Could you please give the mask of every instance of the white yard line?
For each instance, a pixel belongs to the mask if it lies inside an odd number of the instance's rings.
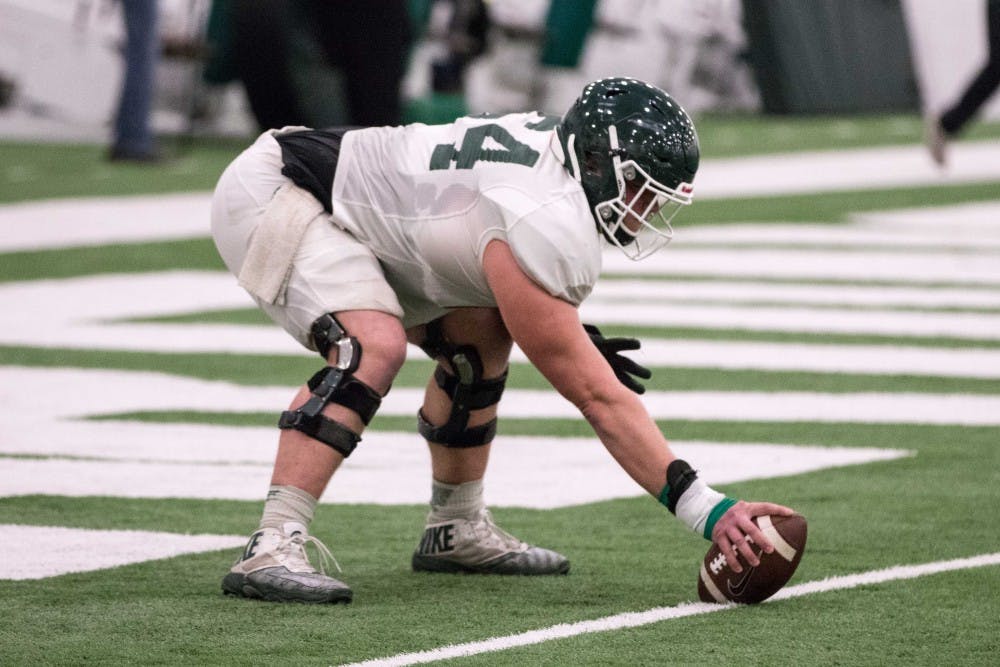
[[[277,435],[274,428],[245,429],[193,426],[181,429],[152,424],[103,424],[103,445],[109,450],[121,450],[127,441],[178,445],[170,436],[182,433],[191,437],[173,462],[162,447],[153,460],[122,459],[14,458],[0,455],[0,497],[28,495],[95,496],[138,498],[187,498],[261,501],[270,477]],[[624,473],[596,439],[500,436],[492,448],[485,497],[490,506],[550,509],[645,495],[642,489]],[[323,504],[425,505],[430,493],[430,464],[425,443],[414,433],[369,432],[358,449],[343,466],[321,499]],[[907,451],[870,448],[840,448],[752,443],[719,443],[673,442],[675,453],[697,465],[704,479],[724,490],[729,483],[802,474],[830,468],[892,460],[908,456]],[[78,434],[88,440],[98,429],[71,429],[41,429],[36,436]],[[216,460],[206,464],[179,461],[197,449]],[[267,460],[245,463],[263,450],[271,451]],[[239,440],[246,442],[248,452],[238,452]],[[233,460],[223,459],[227,451],[235,451]],[[80,447],[79,457],[92,447]]]
[[[79,421],[87,415],[144,410],[196,409],[227,412],[259,409],[277,414],[292,393],[290,388],[255,388],[147,373],[0,367],[0,495],[52,494],[82,496],[221,498],[256,501],[266,487],[278,438],[274,427],[233,427],[199,424]],[[642,490],[622,471],[594,437],[565,438],[503,435],[502,430],[492,451],[488,498],[493,505],[551,508],[640,495]],[[715,484],[804,473],[831,467],[891,460],[909,455],[905,450],[738,442],[727,443],[674,441],[677,454],[697,463],[705,478]],[[370,431],[323,498],[325,503],[426,503],[429,462],[426,446],[414,430],[406,433]],[[508,416],[545,404],[579,418],[575,409],[554,392],[507,391],[501,413]],[[414,416],[422,394],[421,390],[392,390],[380,414]],[[38,397],[51,394],[52,387],[72,387],[55,402],[38,401]],[[542,407],[547,417],[559,415]]]
[[[727,197],[740,197],[879,188],[1000,181],[1000,141],[980,142],[962,142],[955,145],[948,171],[942,171],[930,165],[922,146],[895,146],[839,151],[806,152],[703,161],[695,184],[696,201]],[[59,248],[121,242],[136,242],[208,236],[211,192],[38,201],[0,206],[0,251]],[[930,231],[931,236],[913,240],[914,244],[932,243],[936,232]],[[948,218],[948,208],[939,208],[942,219]],[[683,238],[683,218],[679,219],[679,238]],[[691,230],[692,236],[703,232]]]
[[[1000,315],[994,313],[897,311],[876,309],[879,305],[992,307],[1000,304],[1000,290],[845,287],[781,285],[627,280],[604,282],[581,310],[584,320],[601,324],[614,323],[756,330],[1000,339]],[[212,352],[302,355],[309,354],[276,325],[140,323],[113,322],[118,319],[253,307],[252,302],[229,275],[221,272],[173,271],[147,274],[91,276],[65,279],[0,284],[0,345],[170,352]],[[817,345],[798,343],[747,344],[721,341],[659,341],[644,338],[644,349],[635,356],[650,364],[731,368],[788,369],[981,377],[1000,377],[1000,351],[951,348],[894,348],[890,346]],[[867,311],[831,306],[837,303],[864,305]],[[754,301],[786,302],[790,305],[753,306]],[[799,304],[814,302],[825,307],[812,308]],[[689,303],[687,295],[703,303]],[[423,356],[414,347],[411,356]],[[525,361],[518,351],[514,360]],[[788,363],[799,359],[801,367]],[[720,302],[728,296],[733,303]]]
[[[209,236],[210,196],[207,192],[120,197],[80,198],[27,202],[0,206],[0,251],[6,252],[178,239]]]
[[[631,304],[613,304],[597,302],[586,302],[579,308],[582,321],[610,324],[820,334],[829,333],[859,335],[938,337],[977,340],[1000,340],[1000,314],[967,312],[939,312],[860,310],[845,308],[816,308],[802,307],[678,304],[654,308]]]
[[[37,423],[76,416],[113,414],[126,411],[160,411],[273,412],[283,410],[295,392],[293,387],[258,387],[145,372],[4,366],[0,368],[0,445],[13,433],[30,432]],[[648,391],[640,398],[652,416],[660,420],[801,421],[885,424],[890,423],[1000,426],[1000,395],[856,392],[848,393],[724,391]],[[501,418],[581,418],[578,410],[553,390],[510,389],[505,392],[499,411]],[[385,397],[380,408],[380,415],[414,416],[423,399],[423,389],[396,387]],[[58,401],[42,401],[55,390],[60,390]]]
[[[688,368],[714,368],[732,370],[749,370],[886,375],[903,375],[1000,379],[1000,350],[922,347],[895,345],[852,345],[691,340],[643,339],[641,350],[628,355],[646,366],[668,366]]]
[[[939,234],[964,241],[977,238],[988,240],[997,238],[1000,234],[1000,227],[997,223],[1000,218],[1000,201],[983,201],[941,206],[927,206],[887,210],[877,210],[855,213],[851,219],[855,224],[850,227],[893,232],[897,234],[901,241],[905,241],[909,234]]]
[[[855,285],[795,284],[732,280],[704,281],[679,279],[659,280],[639,280],[618,279],[599,281],[587,302],[592,304],[615,303],[628,303],[646,309],[666,307],[675,302],[708,304],[775,303],[805,306],[826,306],[830,305],[899,308],[1000,308],[1000,287],[967,287],[957,288],[926,286],[918,287],[897,286]]]
[[[954,253],[925,250],[903,253],[874,250],[830,250],[762,248],[734,248],[712,249],[686,248],[680,243],[639,262],[631,261],[619,252],[604,254],[604,274],[689,276],[764,279],[883,281],[899,281],[919,285],[939,283],[952,283],[966,285],[1000,285],[1000,262],[996,253]]]
[[[257,501],[267,487],[277,442],[277,429],[266,427],[241,428],[179,424],[55,422],[32,429],[7,430],[0,443],[0,497],[24,495],[104,496],[142,498],[201,498]],[[492,506],[549,509],[643,495],[643,491],[620,468],[595,438],[508,436],[501,434],[493,444],[486,498]],[[824,469],[898,459],[910,455],[906,450],[757,443],[676,441],[671,444],[678,455],[697,464],[704,478],[715,485],[800,474]],[[430,468],[426,445],[414,430],[408,433],[371,431],[365,434],[361,446],[345,463],[323,497],[322,503],[423,504],[428,500]]]
[[[853,215],[852,224],[759,222],[685,226],[679,217],[674,239],[667,251],[697,245],[726,244],[825,245],[846,247],[884,246],[897,252],[919,248],[943,248],[995,252],[1000,246],[1000,202],[983,202],[972,204],[888,211],[875,211]]]
[[[794,307],[678,304],[653,308],[632,304],[595,303],[583,305],[580,310],[583,321],[601,325],[635,325],[735,331],[732,337],[739,338],[739,331],[786,333],[866,335],[905,337],[936,337],[975,341],[1000,341],[1000,314],[963,312],[917,312]],[[278,354],[310,354],[277,326],[253,326],[232,324],[144,323],[106,323],[95,321],[66,321],[68,306],[63,311],[49,310],[30,318],[17,320],[10,316],[11,311],[0,317],[0,344],[34,347],[145,351],[242,353],[256,351],[272,351]]]
[[[196,535],[136,530],[101,530],[13,524],[0,524],[0,534],[4,542],[4,558],[0,560],[0,580],[22,580],[39,579],[74,572],[83,572],[187,554],[233,548],[245,544],[246,536],[209,535]]]
[[[751,197],[801,193],[880,189],[897,187],[934,186],[963,183],[1000,181],[1000,141],[955,143],[948,170],[940,170],[930,162],[922,145],[887,146],[847,150],[792,153],[706,160],[700,169],[694,182],[696,198]],[[851,197],[850,192],[845,192],[844,197]]]
[[[739,609],[737,605],[722,605],[698,602],[681,604],[673,607],[659,607],[640,612],[628,612],[587,621],[560,624],[541,629],[426,650],[352,663],[347,667],[399,667],[496,652],[588,634],[640,627],[675,619],[722,611]],[[964,558],[911,565],[906,565],[842,576],[790,586],[780,591],[764,604],[825,592],[851,589],[863,586],[917,578],[941,573],[1000,565],[1000,552]]]

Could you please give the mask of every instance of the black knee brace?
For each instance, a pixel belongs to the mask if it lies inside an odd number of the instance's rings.
[[[496,432],[496,417],[483,425],[468,428],[469,411],[484,408],[499,402],[503,393],[507,377],[507,371],[497,378],[483,379],[483,369],[481,359],[475,347],[470,345],[455,345],[445,340],[441,327],[441,320],[435,320],[427,325],[427,338],[420,347],[433,359],[443,357],[450,367],[451,374],[439,365],[434,373],[435,383],[451,398],[452,406],[448,421],[440,427],[435,427],[427,421],[422,411],[418,411],[418,431],[428,441],[451,447],[471,447],[485,445],[492,441]]]
[[[360,436],[342,424],[321,414],[326,405],[332,402],[342,405],[356,412],[366,426],[370,421],[381,403],[381,396],[367,384],[353,377],[361,358],[361,346],[355,337],[347,336],[345,331],[330,313],[317,319],[311,327],[312,340],[325,359],[334,344],[339,349],[336,366],[327,366],[313,375],[307,384],[312,394],[305,404],[295,410],[283,411],[277,425],[282,429],[295,429],[333,448],[345,457],[349,456],[360,440]]]

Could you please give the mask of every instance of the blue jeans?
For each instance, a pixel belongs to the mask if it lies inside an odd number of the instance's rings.
[[[157,0],[122,0],[126,37],[124,55],[125,71],[115,123],[114,149],[131,154],[151,153],[156,149],[150,123],[151,108],[154,90],[156,69],[159,57],[159,43],[157,29]]]

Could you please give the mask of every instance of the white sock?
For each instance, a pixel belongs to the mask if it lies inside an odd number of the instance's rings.
[[[701,479],[695,479],[677,502],[676,509],[676,517],[697,533],[703,534],[709,516],[713,509],[726,497],[708,486]]]
[[[431,511],[429,521],[433,522],[458,518],[471,518],[486,506],[483,499],[483,480],[481,479],[459,484],[446,484],[433,479],[432,486]]]
[[[284,530],[284,525],[289,522],[300,524],[306,528],[311,524],[318,501],[310,494],[293,486],[281,485],[271,485],[269,490],[260,523],[258,528],[275,528],[279,530]]]

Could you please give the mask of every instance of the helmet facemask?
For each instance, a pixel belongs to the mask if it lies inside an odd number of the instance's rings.
[[[613,77],[588,84],[557,126],[552,145],[555,153],[572,177],[581,184],[599,233],[632,260],[643,259],[668,243],[672,237],[672,220],[681,207],[692,203],[692,180],[698,168],[699,150],[697,134],[690,118],[673,98],[655,86],[628,77]]]
[[[606,238],[632,260],[640,260],[655,252],[671,241],[673,233],[671,221],[681,208],[691,203],[693,189],[690,183],[680,183],[674,189],[657,181],[632,159],[621,160],[626,152],[619,148],[616,126],[608,125],[608,131],[612,162],[618,193],[617,197],[599,202],[594,206],[595,217]]]

